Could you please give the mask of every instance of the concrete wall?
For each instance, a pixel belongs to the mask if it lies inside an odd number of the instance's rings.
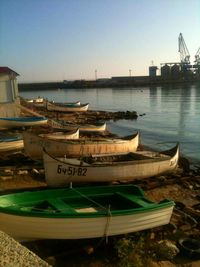
[[[21,100],[17,99],[13,102],[7,103],[0,103],[0,117],[19,117],[21,112],[20,108],[19,107],[20,101]]]

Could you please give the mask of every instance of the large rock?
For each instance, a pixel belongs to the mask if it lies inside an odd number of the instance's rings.
[[[160,258],[168,260],[172,260],[179,252],[179,250],[176,245],[171,242],[172,241],[167,240],[163,240],[158,243],[157,243],[155,247],[156,251],[156,255]]]

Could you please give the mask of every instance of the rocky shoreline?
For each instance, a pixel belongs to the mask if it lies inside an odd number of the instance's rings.
[[[29,103],[21,98],[21,103],[23,107],[27,108],[33,112],[36,112],[43,116],[45,116],[50,119],[55,118],[61,120],[65,120],[70,122],[71,123],[78,123],[76,124],[82,123],[80,124],[89,123],[93,123],[97,121],[119,120],[120,119],[135,120],[140,116],[144,115],[146,114],[142,114],[138,115],[136,111],[122,111],[112,112],[99,110],[90,110],[90,109],[86,112],[80,112],[66,113],[49,111],[44,107],[35,107],[33,103]]]
[[[147,179],[134,181],[134,184],[139,186],[144,190],[147,197],[154,201],[160,201],[165,198],[173,200],[176,204],[170,224],[168,225],[149,230],[118,237],[109,237],[108,240],[103,239],[67,241],[61,240],[45,240],[23,243],[23,245],[32,251],[51,266],[92,266],[121,266],[126,266],[171,267],[175,266],[196,267],[200,265],[200,255],[193,255],[182,251],[179,242],[181,238],[188,238],[200,241],[200,166],[195,166],[191,167],[190,163],[185,159],[180,159],[179,166],[176,171],[171,174],[157,177],[152,177]],[[26,157],[23,153],[16,153],[1,161],[0,166],[0,194],[26,190],[38,190],[46,187],[44,170],[42,166]],[[114,120],[120,118],[133,119],[137,119],[138,114],[134,111],[122,113],[120,112],[113,113],[100,111],[90,111],[85,114],[64,114],[48,112],[44,109],[37,109],[24,102],[24,106],[49,118],[58,118],[62,120],[69,120],[73,123],[92,123],[98,120]],[[112,135],[112,133],[107,132],[103,135]]]

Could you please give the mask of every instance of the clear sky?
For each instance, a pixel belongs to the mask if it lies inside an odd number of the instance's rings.
[[[109,78],[113,76],[128,76],[131,70],[131,76],[148,75],[148,68],[152,63],[160,68],[160,62],[180,62],[180,55],[178,51],[178,35],[182,33],[193,63],[195,54],[200,46],[200,0],[0,0],[0,66],[7,66],[20,74],[18,81],[22,82],[37,81],[53,81],[81,79],[95,79],[95,70],[97,70],[97,78]]]

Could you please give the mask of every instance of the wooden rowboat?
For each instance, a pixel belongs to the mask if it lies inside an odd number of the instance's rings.
[[[43,159],[43,147],[52,155],[56,157],[62,156],[79,157],[79,156],[103,153],[119,153],[136,151],[139,143],[139,133],[129,136],[122,138],[116,138],[110,139],[106,138],[92,139],[67,140],[53,140],[45,138],[33,133],[24,131],[23,134],[24,144],[24,148],[25,152],[30,158],[35,159]]]
[[[81,159],[65,158],[56,158],[44,151],[43,157],[45,172],[45,178],[48,186],[54,187],[65,186],[71,182],[76,182],[80,183],[89,182],[100,182],[123,181],[132,181],[136,179],[142,179],[174,171],[177,166],[179,157],[179,146],[177,145],[170,150],[161,152],[145,151],[132,152],[127,154],[121,154],[105,155],[103,156],[99,155],[87,157],[82,157]]]
[[[48,102],[55,105],[64,106],[70,106],[68,107],[75,106],[79,106],[81,105],[80,101],[72,102],[58,102],[50,101]],[[43,107],[45,108],[47,104],[48,100],[44,99],[41,101],[37,101],[33,100],[32,102],[35,107]]]
[[[43,103],[45,99],[42,97],[38,96],[38,98],[32,99],[27,99],[26,101],[29,103]]]
[[[88,102],[87,104],[73,105],[58,105],[51,103],[47,101],[46,104],[46,108],[48,111],[63,112],[84,112],[88,110],[89,106]]]
[[[81,102],[80,101],[72,102],[57,102],[51,101],[53,102],[49,102],[55,104],[55,105],[68,106],[80,106],[81,104]]]
[[[48,123],[52,128],[56,129],[69,130],[73,130],[77,128],[79,128],[80,132],[104,132],[106,129],[106,122],[101,122],[94,124],[80,124],[62,123],[61,121],[49,120],[48,119]]]
[[[47,139],[62,140],[70,140],[79,139],[79,129],[77,129],[72,131],[66,132],[55,132],[49,133],[39,134],[40,137],[49,138]]]
[[[12,237],[18,240],[43,239],[75,239],[94,238],[119,235],[152,228],[164,225],[169,223],[173,211],[174,201],[164,200],[158,203],[152,202],[145,198],[142,190],[136,186],[130,185],[115,185],[113,186],[104,186],[56,189],[18,193],[0,196],[0,229]]]
[[[24,145],[23,138],[19,136],[12,136],[14,137],[0,138],[0,152],[1,154],[7,152],[18,151],[23,149],[24,147]]]
[[[31,99],[27,100],[28,103],[32,103],[34,106],[39,107],[44,107],[45,99],[42,97],[37,97],[39,98]]]
[[[7,129],[21,127],[27,127],[38,126],[42,125],[47,124],[47,118],[43,117],[10,117],[6,118],[0,118],[0,128],[3,129]]]

